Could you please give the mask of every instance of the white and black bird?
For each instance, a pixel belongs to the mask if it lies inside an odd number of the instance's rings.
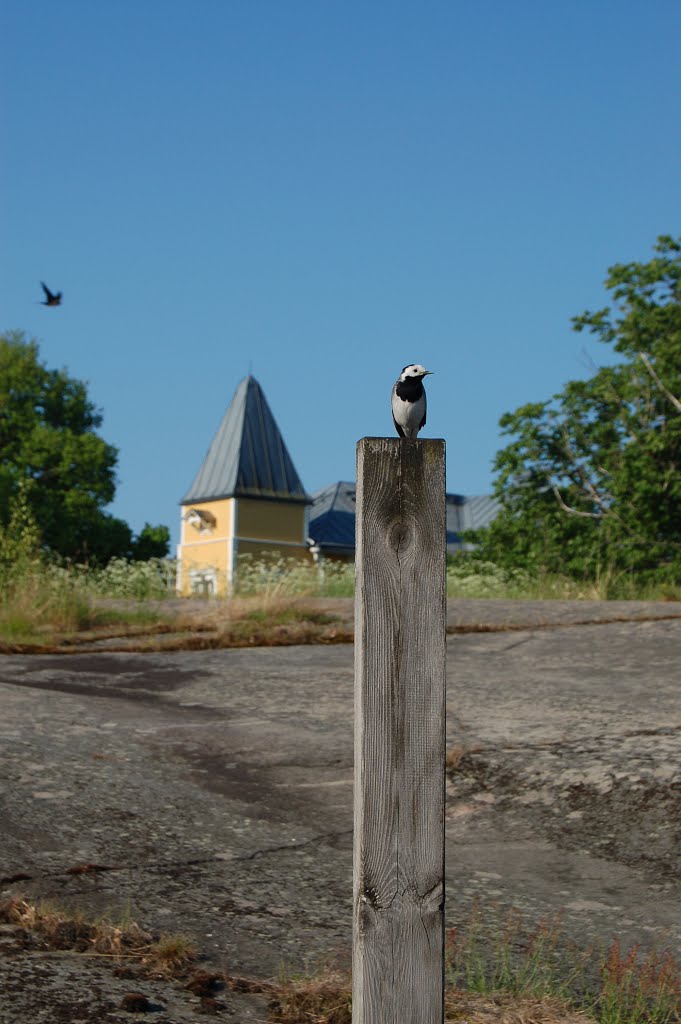
[[[405,366],[393,387],[391,399],[393,420],[399,436],[413,439],[417,437],[419,430],[423,428],[426,423],[426,394],[423,385],[423,378],[433,372],[426,370],[421,364],[410,364]]]

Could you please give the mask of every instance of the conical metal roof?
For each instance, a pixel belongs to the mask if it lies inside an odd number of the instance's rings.
[[[279,429],[259,383],[250,374],[240,382],[192,485],[181,500],[181,505],[230,497],[255,497],[304,502],[310,501],[291,459]]]

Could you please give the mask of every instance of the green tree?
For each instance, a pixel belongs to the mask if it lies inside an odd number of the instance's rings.
[[[13,500],[20,492],[30,508],[44,545],[49,550],[71,559],[104,563],[115,555],[130,557],[134,541],[132,532],[125,522],[107,513],[104,508],[114,497],[118,451],[97,433],[103,418],[89,399],[85,384],[69,376],[65,370],[50,370],[39,358],[37,342],[27,340],[22,331],[0,335],[0,525],[8,523]]]
[[[132,558],[137,561],[144,561],[154,558],[166,558],[169,553],[170,532],[167,526],[161,525],[153,526],[146,522],[138,536],[133,539],[131,549]]]
[[[623,357],[621,363],[597,369],[587,381],[572,381],[549,401],[528,404],[500,418],[501,431],[514,439],[495,458],[495,493],[501,503],[501,512],[491,526],[475,535],[481,556],[511,567],[523,566],[532,571],[565,572],[576,577],[593,577],[601,569],[631,571],[679,582],[681,571],[681,239],[661,235],[654,248],[655,256],[646,263],[617,264],[609,269],[606,286],[613,296],[611,306],[573,318],[575,331],[588,331]]]

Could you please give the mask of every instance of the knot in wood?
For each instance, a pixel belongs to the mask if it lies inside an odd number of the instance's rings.
[[[412,532],[409,527],[403,522],[398,522],[393,525],[390,532],[390,545],[399,557],[403,553],[409,548],[412,542]]]

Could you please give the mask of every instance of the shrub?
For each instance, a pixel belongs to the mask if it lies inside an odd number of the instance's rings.
[[[286,558],[278,556],[255,558],[250,555],[241,555],[238,560],[236,575],[235,593],[239,595],[256,595],[264,597],[295,596],[333,597],[350,596],[354,593],[354,564],[325,561],[318,564],[291,557]]]

